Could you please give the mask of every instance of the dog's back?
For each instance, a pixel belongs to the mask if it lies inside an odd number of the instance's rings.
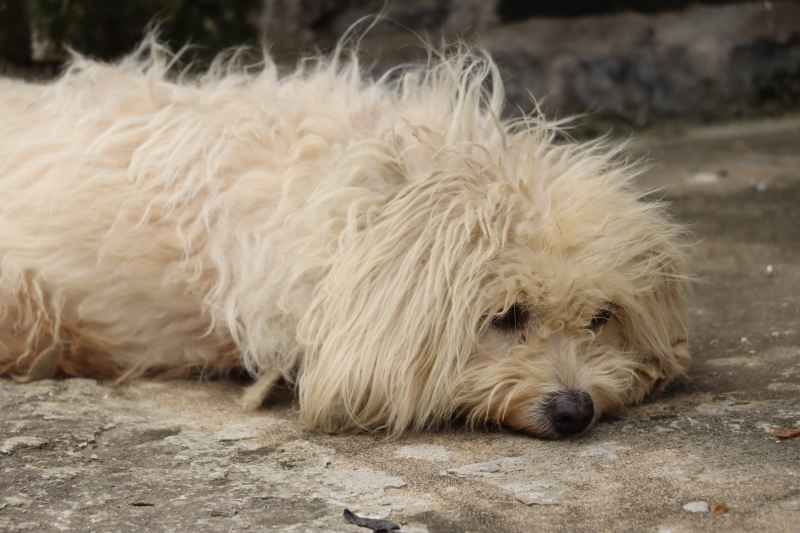
[[[370,171],[358,158],[377,159],[368,144],[348,157],[355,170],[335,171],[333,159],[351,144],[367,143],[378,122],[392,119],[376,109],[387,93],[342,70],[321,64],[314,71],[281,78],[269,62],[254,74],[222,63],[200,78],[175,77],[170,56],[151,40],[118,64],[104,64],[77,57],[61,78],[47,85],[0,80],[0,239],[0,373],[39,379],[59,374],[111,376],[149,372],[174,373],[196,368],[225,369],[242,365],[241,352],[251,356],[246,363],[294,369],[296,353],[295,329],[298,316],[305,310],[311,287],[329,257],[333,217],[346,218],[351,204],[377,202],[402,184],[385,183],[383,173]]]

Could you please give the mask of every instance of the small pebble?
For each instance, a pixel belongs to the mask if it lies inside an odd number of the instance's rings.
[[[774,273],[774,268],[772,264],[768,264],[765,268],[765,270],[764,271],[767,276],[772,276]]]
[[[684,510],[689,512],[696,513],[709,513],[709,506],[708,502],[704,501],[694,501],[686,504],[683,507]]]
[[[213,472],[209,474],[208,479],[212,481],[218,481],[226,479],[228,475],[228,471],[226,470],[219,470]]]
[[[746,337],[741,337],[740,339],[740,343],[743,344],[747,344],[749,343],[749,339]]]
[[[761,183],[756,184],[755,187],[756,192],[764,192],[768,190],[768,187],[766,183],[761,182]]]

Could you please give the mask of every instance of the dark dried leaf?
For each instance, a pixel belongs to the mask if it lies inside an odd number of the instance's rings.
[[[714,517],[717,517],[730,511],[729,507],[726,504],[719,502],[713,504],[711,508],[711,512]]]
[[[397,524],[388,520],[365,518],[359,516],[347,509],[344,509],[343,516],[348,523],[361,527],[370,529],[377,533],[386,533],[390,531],[395,531],[400,530],[400,526]]]

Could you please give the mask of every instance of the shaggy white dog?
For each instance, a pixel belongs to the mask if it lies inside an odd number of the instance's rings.
[[[510,121],[503,118],[504,89],[491,59],[462,49],[432,59],[426,66],[397,69],[377,80],[368,80],[354,57],[339,51],[330,58],[307,61],[284,77],[268,59],[255,73],[220,60],[202,77],[172,75],[171,56],[152,40],[118,64],[101,64],[78,56],[59,80],[43,85],[3,81],[0,91],[0,374],[32,379],[78,375],[117,378],[245,368],[256,380],[244,403],[259,406],[279,379],[296,386],[302,418],[309,427],[325,431],[382,430],[391,434],[434,427],[461,417],[468,425],[499,424],[548,438],[581,433],[604,414],[641,399],[655,387],[683,373],[688,365],[685,260],[681,229],[667,219],[662,205],[644,201],[631,185],[635,171],[602,143],[557,142],[558,127],[536,116]]]

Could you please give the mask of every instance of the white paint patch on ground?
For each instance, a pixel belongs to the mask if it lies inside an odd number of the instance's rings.
[[[493,478],[502,477],[509,474],[522,471],[528,459],[522,457],[504,457],[492,461],[470,464],[456,468],[448,469],[446,473],[454,476],[466,478]]]
[[[714,172],[699,172],[689,177],[687,181],[691,184],[696,185],[712,185],[716,184],[720,182],[720,177],[718,173]]]
[[[10,454],[15,452],[16,450],[24,448],[40,448],[48,444],[48,440],[33,436],[19,436],[6,439],[0,446],[0,453],[5,454]]]
[[[256,438],[259,435],[258,428],[251,423],[245,423],[241,424],[231,424],[213,435],[215,439],[221,442],[236,441]]]
[[[704,363],[709,366],[726,368],[731,367],[755,367],[762,366],[764,362],[751,356],[731,356],[733,357],[728,357],[709,359]]]
[[[449,461],[451,457],[451,453],[446,447],[437,445],[410,445],[401,447],[394,453],[395,457],[409,459],[415,459],[433,462],[445,462]]]
[[[619,452],[623,452],[630,449],[626,446],[621,446],[613,442],[609,442],[596,445],[589,446],[584,450],[579,453],[579,456],[589,458],[595,459],[607,462],[616,462],[619,458]]]
[[[528,457],[505,457],[493,461],[471,464],[456,468],[447,470],[446,474],[462,478],[485,481],[500,488],[513,495],[515,499],[527,505],[558,505],[561,501],[563,490],[558,480],[536,478],[529,468],[533,463]]]
[[[767,389],[771,391],[782,392],[800,392],[800,384],[794,383],[776,382],[768,385]]]
[[[504,485],[502,487],[512,493],[517,500],[527,505],[559,505],[561,502],[561,491],[558,485],[552,482],[538,481],[530,481],[528,482],[517,482]]]

